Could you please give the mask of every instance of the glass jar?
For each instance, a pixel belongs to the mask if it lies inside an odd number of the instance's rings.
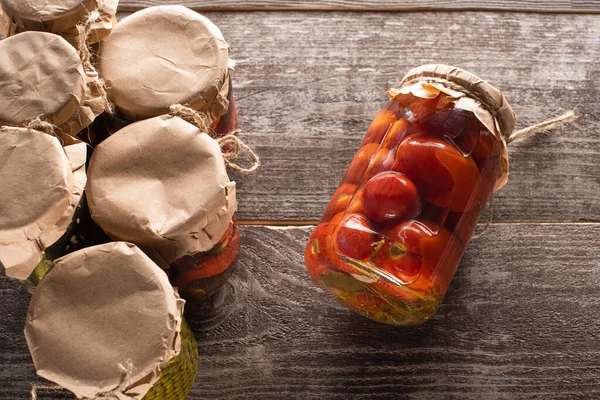
[[[398,89],[389,90],[391,99],[370,126],[340,185],[334,194],[320,222],[309,239],[305,254],[306,265],[311,277],[343,304],[373,320],[396,325],[417,325],[430,319],[441,304],[477,222],[491,194],[505,183],[508,170],[508,161],[504,137],[510,134],[514,125],[514,113],[500,92],[474,75],[454,67],[439,65],[428,65],[409,71]]]
[[[170,284],[165,273],[137,247],[129,243],[115,242],[92,247],[72,253],[57,260],[54,267],[40,283],[31,300],[25,327],[25,335],[38,374],[75,394],[77,398],[123,398],[141,400],[167,399],[184,400],[193,385],[198,367],[198,348],[193,334],[183,318],[184,303]]]
[[[233,216],[237,206],[236,183],[229,180],[220,144],[195,126],[178,117],[165,115],[129,124],[96,147],[90,161],[86,191],[92,218],[112,239],[131,242],[139,246],[168,272],[174,285],[181,286],[181,294],[188,300],[201,300],[213,294],[224,282],[239,251],[239,235]]]
[[[216,245],[208,251],[184,256],[173,262],[170,266],[168,273],[172,284],[178,288],[181,296],[189,300],[202,301],[216,294],[230,276],[234,269],[230,268],[237,257],[240,246],[240,240],[238,226],[233,218],[227,230]]]
[[[205,119],[205,124],[222,134],[234,129],[237,120],[230,75],[235,63],[229,57],[230,48],[218,27],[204,16],[183,6],[154,6],[136,12],[121,20],[106,40],[101,43],[97,66],[100,76],[106,84],[108,96],[117,109],[114,117],[106,116],[98,128],[114,133],[129,123],[169,113],[171,106],[180,104],[199,112]],[[131,65],[142,65],[145,67],[132,70]]]
[[[34,286],[49,268],[47,261],[62,255],[63,250],[73,244],[73,222],[76,217],[76,209],[80,207],[83,190],[86,182],[85,164],[86,158],[86,145],[66,135],[53,136],[33,129],[2,126],[0,130],[0,180],[3,188],[0,192],[0,203],[2,207],[0,218],[0,260],[6,269],[6,275],[27,282],[28,277],[34,279],[26,284]]]
[[[110,32],[112,28],[117,22],[116,15],[118,0],[45,0],[41,2],[37,0],[0,0],[0,13],[2,17],[2,36],[6,38],[27,31],[41,31],[63,36],[72,46],[77,46],[77,40],[78,34],[77,25],[83,24],[91,11],[98,10],[99,16],[91,28],[90,43],[95,43],[104,39]]]
[[[2,59],[0,66],[0,125],[19,127],[27,126],[36,119],[53,126],[54,131],[72,136],[78,136],[105,110],[105,100],[102,94],[98,92],[95,82],[95,78],[86,74],[83,63],[76,50],[60,36],[44,32],[25,32],[0,41],[0,52]]]

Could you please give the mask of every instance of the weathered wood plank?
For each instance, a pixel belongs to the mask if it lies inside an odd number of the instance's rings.
[[[192,313],[188,318],[200,344],[200,371],[190,399],[337,399],[432,398],[465,399],[587,399],[600,397],[600,241],[600,224],[493,224],[485,236],[470,245],[444,304],[433,320],[420,327],[400,329],[377,324],[352,313],[333,301],[311,282],[303,267],[304,246],[312,228],[274,229],[266,227],[242,227],[242,248],[234,276],[214,303],[214,308]],[[29,296],[17,283],[2,276],[0,285],[0,399],[29,399],[30,380],[37,381],[22,332]],[[64,392],[53,393],[44,390],[42,399],[66,399]]]
[[[597,84],[600,74],[600,17],[593,15],[573,15],[475,12],[454,13],[444,12],[404,13],[396,12],[271,12],[231,13],[211,12],[205,14],[219,25],[233,48],[233,55],[238,62],[234,80],[242,129],[249,133],[241,136],[258,150],[264,165],[255,175],[236,177],[239,185],[239,218],[245,220],[301,221],[319,219],[355,151],[369,123],[386,100],[385,90],[398,83],[404,73],[414,66],[434,62],[453,64],[477,73],[504,91],[519,116],[518,128],[543,120],[563,109],[575,109],[580,119],[571,125],[514,145],[511,152],[511,181],[495,197],[495,221],[555,221],[600,220],[600,199],[597,195],[600,181],[600,89]]]
[[[240,196],[239,217],[245,219],[299,220],[318,219],[342,177],[370,122],[386,101],[385,90],[398,83],[404,73],[414,66],[434,62],[453,64],[475,72],[503,90],[519,116],[518,129],[553,116],[562,109],[575,109],[580,119],[571,125],[514,145],[511,150],[511,180],[495,198],[495,219],[501,221],[544,220],[549,221],[600,220],[600,200],[597,195],[600,179],[600,93],[597,82],[600,77],[600,18],[592,15],[538,15],[518,13],[343,13],[287,13],[207,13],[219,25],[233,48],[233,55],[238,61],[235,78],[241,127],[249,134],[243,136],[262,156],[263,166],[255,175],[238,178]]]
[[[124,11],[131,11],[150,6],[168,4],[182,4],[197,10],[385,10],[389,11],[396,10],[508,10],[547,12],[600,12],[600,4],[594,0],[553,0],[549,1],[535,0],[522,1],[516,0],[490,0],[478,1],[472,0],[446,1],[420,0],[416,1],[400,0],[385,0],[381,1],[369,0],[332,0],[300,1],[278,0],[258,0],[241,2],[229,0],[140,0],[121,0],[119,7]]]

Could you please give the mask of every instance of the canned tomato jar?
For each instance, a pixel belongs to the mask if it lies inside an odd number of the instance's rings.
[[[230,48],[218,27],[206,17],[183,6],[154,6],[134,13],[120,21],[111,34],[101,45],[98,62],[98,70],[106,85],[109,98],[117,108],[117,121],[105,118],[108,131],[112,133],[128,123],[168,113],[171,105],[182,104],[202,114],[206,125],[210,126],[218,133],[224,134],[233,131],[237,123],[237,119],[230,74],[235,64],[229,57]],[[139,64],[144,68],[131,68]]]
[[[178,287],[182,296],[187,299],[202,299],[215,293],[225,280],[239,249],[239,234],[233,216],[237,206],[236,195],[236,183],[229,180],[220,144],[197,127],[176,116],[164,115],[133,123],[118,131],[96,147],[90,161],[86,191],[92,218],[112,239],[131,242],[139,246],[168,271],[173,284]]]
[[[91,27],[91,33],[88,39],[91,44],[101,41],[106,37],[117,22],[116,15],[118,0],[0,0],[0,13],[2,17],[2,35],[6,38],[27,31],[42,31],[52,33],[61,36],[74,46],[78,45],[78,31],[77,26],[84,24],[92,11],[97,11],[98,15]]]
[[[442,301],[481,213],[491,194],[506,183],[508,172],[508,159],[505,139],[512,131],[515,121],[514,113],[501,92],[469,72],[446,65],[427,65],[412,70],[405,76],[398,88],[389,90],[390,101],[374,120],[318,225],[309,239],[305,254],[306,267],[312,278],[341,302],[357,312],[378,321],[396,325],[415,325],[425,322],[433,316]]]
[[[192,387],[198,367],[198,348],[193,334],[183,318],[184,302],[170,284],[165,273],[137,247],[129,243],[113,242],[80,250],[57,260],[54,267],[40,283],[32,298],[26,319],[25,334],[37,374],[74,393],[78,398],[93,399],[184,400]]]
[[[86,130],[99,114],[104,113],[106,104],[104,96],[98,89],[97,78],[90,74],[75,48],[62,38],[54,34],[43,32],[25,32],[0,41],[0,52],[2,59],[0,66],[0,126],[24,127],[36,119],[52,126],[53,131],[81,138],[86,138]]]
[[[0,214],[0,261],[5,267],[7,276],[17,278],[33,288],[50,267],[53,259],[65,254],[72,248],[83,244],[87,240],[82,240],[76,233],[79,224],[77,220],[82,201],[83,190],[86,182],[85,164],[86,158],[86,145],[66,135],[56,137],[33,129],[4,126],[0,128],[0,181],[2,185],[0,192],[0,202],[2,210]]]

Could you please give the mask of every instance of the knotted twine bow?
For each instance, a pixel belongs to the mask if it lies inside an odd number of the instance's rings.
[[[569,110],[559,116],[542,122],[514,132],[506,139],[507,144],[524,139],[524,138],[539,132],[550,130],[554,128],[559,127],[577,118],[573,110]],[[488,206],[488,217],[485,226],[481,232],[472,236],[472,239],[477,239],[483,236],[491,224],[493,213],[493,194],[491,194]]]
[[[240,131],[236,130],[222,137],[217,137],[207,123],[207,119],[205,115],[189,107],[178,104],[170,106],[170,114],[181,118],[197,127],[202,131],[205,132],[215,139],[219,145],[225,162],[227,166],[238,173],[247,174],[256,170],[260,165],[260,158],[250,147],[237,137]],[[251,158],[251,167],[245,168],[231,161],[237,158],[241,153],[245,153]]]

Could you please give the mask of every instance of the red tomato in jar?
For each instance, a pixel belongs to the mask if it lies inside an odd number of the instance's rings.
[[[363,197],[363,191],[364,190],[360,189],[354,194],[346,211],[348,213],[363,214],[364,216]]]
[[[411,133],[409,128],[413,127],[412,128],[413,134],[416,130],[405,118],[401,118],[393,123],[383,142],[382,147],[388,149],[393,149],[407,136]]]
[[[375,156],[371,161],[366,171],[363,176],[363,180],[365,181],[370,179],[374,176],[382,172],[389,171],[392,169],[395,163],[395,152],[391,150],[384,148],[380,148],[377,152]]]
[[[418,98],[413,96],[413,101],[409,105],[409,110],[413,116],[412,120],[420,123],[422,122],[433,113],[438,110],[449,108],[454,106],[447,95],[440,93],[437,97],[433,98]]]
[[[421,207],[419,196],[417,188],[405,175],[393,171],[389,172],[383,172],[370,179],[363,187],[363,203],[365,215],[373,222],[384,225],[414,218],[419,214]]]
[[[438,285],[442,291],[448,286],[460,259],[463,250],[448,230],[427,222],[410,221],[382,230],[381,235],[385,242],[373,259],[376,266],[389,273],[404,282],[408,283],[407,288],[423,295],[428,291],[431,285]],[[388,293],[405,298],[410,292],[394,285],[390,282],[382,281],[375,284]],[[413,300],[417,300],[416,296]]]
[[[379,143],[370,143],[361,147],[356,154],[353,159],[344,178],[344,183],[351,183],[355,184],[358,183],[367,169],[371,160],[377,151],[379,147]]]
[[[494,137],[492,133],[485,128],[480,130],[477,144],[473,153],[474,157],[479,158],[493,157],[499,154],[500,148],[499,140]]]
[[[354,184],[341,184],[338,188],[334,194],[320,222],[326,222],[333,216],[345,210],[349,204],[358,186]]]
[[[349,258],[361,261],[365,261],[369,260],[373,251],[373,244],[375,241],[375,235],[369,222],[366,217],[360,214],[347,214],[340,222],[334,232],[333,238],[334,248],[338,254],[342,255]]]
[[[398,103],[394,101],[390,101],[388,104],[375,118],[368,129],[364,139],[363,140],[363,145],[369,143],[375,143],[379,144],[397,118],[400,111],[400,107]]]
[[[465,156],[472,154],[478,142],[479,134],[481,130],[485,128],[472,112],[461,109],[455,108],[451,109],[438,110],[426,117],[421,123],[422,129],[428,134],[440,138],[445,138],[457,146]]]
[[[316,227],[311,236],[305,252],[305,262],[309,273],[315,280],[319,280],[321,274],[328,275],[331,267],[338,267],[343,263],[335,253],[333,249],[332,235],[335,228],[342,218],[344,214],[340,212],[333,217],[330,221],[321,223]]]
[[[171,279],[173,286],[184,286],[196,280],[208,278],[223,273],[233,262],[236,258],[240,247],[240,241],[239,232],[237,226],[231,223],[217,245],[207,252],[200,253],[190,256],[185,256],[180,259],[175,261],[171,266],[173,272],[177,270],[177,275]]]
[[[432,137],[419,135],[407,139],[397,148],[394,170],[406,175],[414,182],[423,198],[427,201],[437,206],[449,208],[453,211],[462,211],[468,209],[476,204],[476,199],[472,201],[472,197],[478,197],[477,187],[479,179],[479,169],[471,157],[464,157],[460,151],[446,141]]]

